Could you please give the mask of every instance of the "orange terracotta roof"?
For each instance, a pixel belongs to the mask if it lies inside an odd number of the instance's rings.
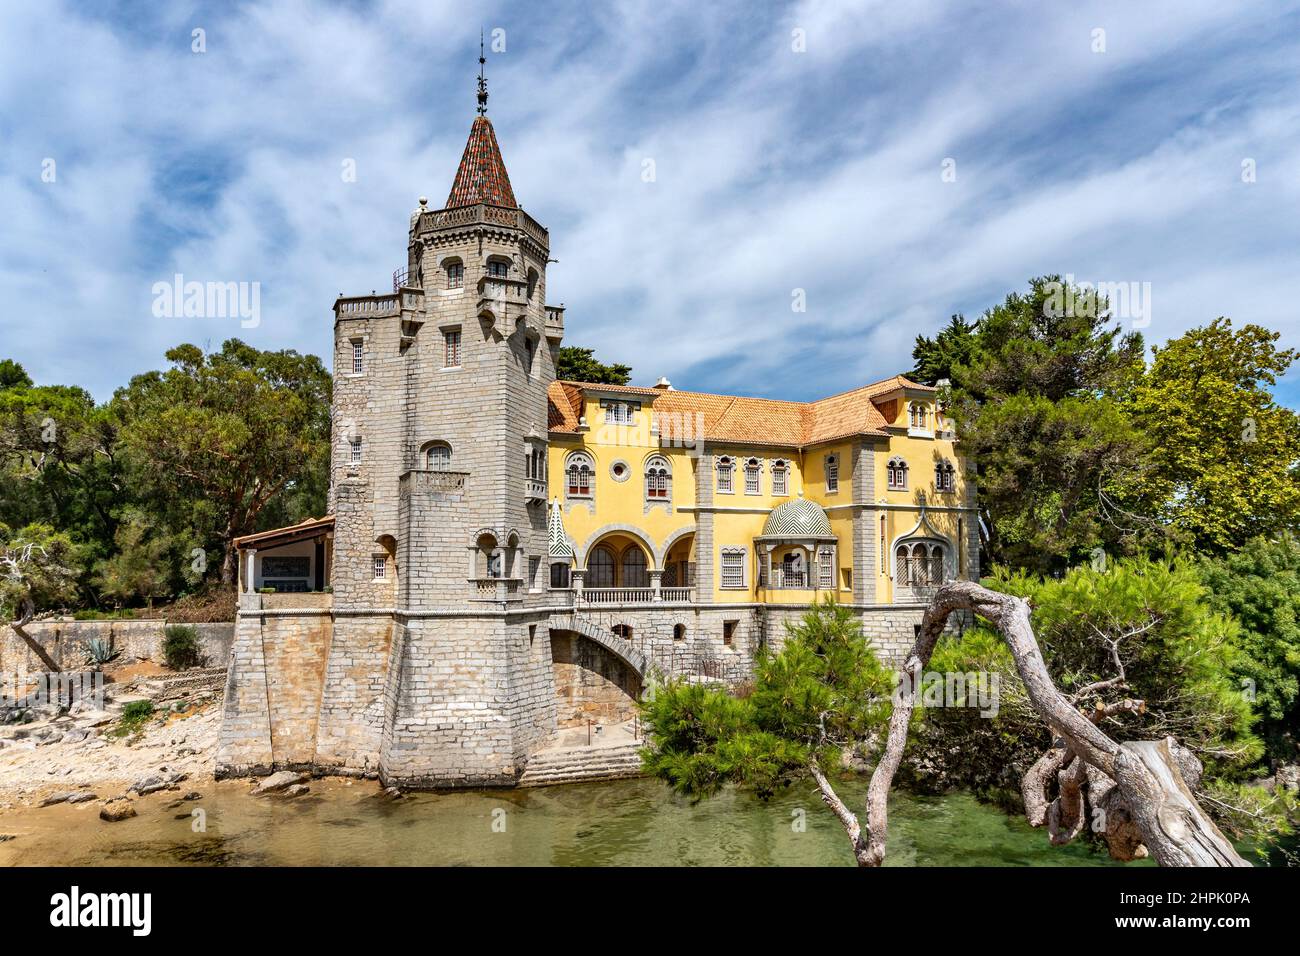
[[[516,209],[517,204],[491,122],[484,115],[475,118],[445,209],[477,204],[481,202]]]
[[[550,388],[550,429],[560,433],[577,434],[584,389],[655,394],[654,414],[702,416],[704,437],[710,441],[802,447],[858,435],[885,435],[888,424],[873,399],[903,388],[931,393],[937,389],[915,383],[900,375],[809,403],[675,390],[647,389],[556,381]]]

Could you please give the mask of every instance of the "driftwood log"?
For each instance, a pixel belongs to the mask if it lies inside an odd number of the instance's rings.
[[[884,751],[872,775],[868,791],[866,834],[851,810],[834,793],[822,772],[812,768],[822,798],[846,827],[859,866],[879,866],[886,855],[887,797],[902,757],[922,675],[951,614],[970,611],[991,622],[1005,639],[1033,706],[1053,732],[1054,746],[1030,769],[1023,782],[1027,817],[1033,826],[1047,825],[1052,843],[1065,843],[1091,825],[1103,836],[1115,857],[1129,859],[1150,854],[1160,866],[1249,867],[1198,804],[1190,788],[1199,783],[1200,762],[1173,739],[1116,743],[1057,689],[1049,674],[1031,625],[1029,604],[1022,599],[992,591],[972,582],[951,582],[939,590],[924,615],[917,639],[904,664],[900,689],[895,698]],[[1088,818],[1083,793],[1086,786],[1095,819]],[[1059,796],[1049,802],[1046,795],[1055,779]],[[1121,708],[1140,706],[1140,702],[1125,701]]]

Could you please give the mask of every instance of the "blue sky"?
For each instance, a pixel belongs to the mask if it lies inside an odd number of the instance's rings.
[[[807,400],[907,369],[914,336],[936,330],[956,311],[974,317],[1032,276],[1057,271],[1090,281],[1151,283],[1148,342],[1158,343],[1220,315],[1281,330],[1285,346],[1300,345],[1300,5],[1277,2],[1007,3],[887,2],[731,3],[289,3],[12,3],[0,8],[0,355],[19,359],[39,382],[82,383],[100,399],[183,340],[213,347],[233,335],[259,346],[329,354],[334,296],[385,288],[404,261],[408,217],[420,194],[443,203],[472,121],[479,28],[504,31],[505,50],[487,54],[492,116],[518,200],[552,232],[548,301],[567,305],[567,343],[593,346],[602,359],[630,363],[639,384],[667,375],[679,387]],[[244,329],[236,319],[155,318],[151,287],[180,271],[188,280],[261,283],[261,325]],[[1300,371],[1278,388],[1285,403],[1300,406]],[[206,53],[192,52],[193,29],[205,30]],[[791,311],[793,290],[804,290],[806,312]],[[42,181],[45,160],[55,160],[55,181]]]

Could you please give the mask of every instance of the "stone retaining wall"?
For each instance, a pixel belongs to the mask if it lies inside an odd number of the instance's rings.
[[[121,654],[114,663],[128,663],[134,660],[147,660],[162,663],[164,632],[168,621],[157,620],[43,620],[29,624],[24,630],[39,642],[61,668],[75,669],[84,665],[89,642],[95,639],[104,640]],[[40,660],[23,639],[8,625],[0,625],[0,674],[20,677],[43,670]],[[198,635],[202,652],[211,666],[226,666],[234,637],[235,624],[231,623],[192,624]]]

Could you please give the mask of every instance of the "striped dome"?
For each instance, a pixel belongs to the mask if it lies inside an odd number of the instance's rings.
[[[803,498],[796,498],[783,504],[772,510],[766,521],[763,532],[763,536],[808,537],[833,537],[827,513],[816,503]]]

